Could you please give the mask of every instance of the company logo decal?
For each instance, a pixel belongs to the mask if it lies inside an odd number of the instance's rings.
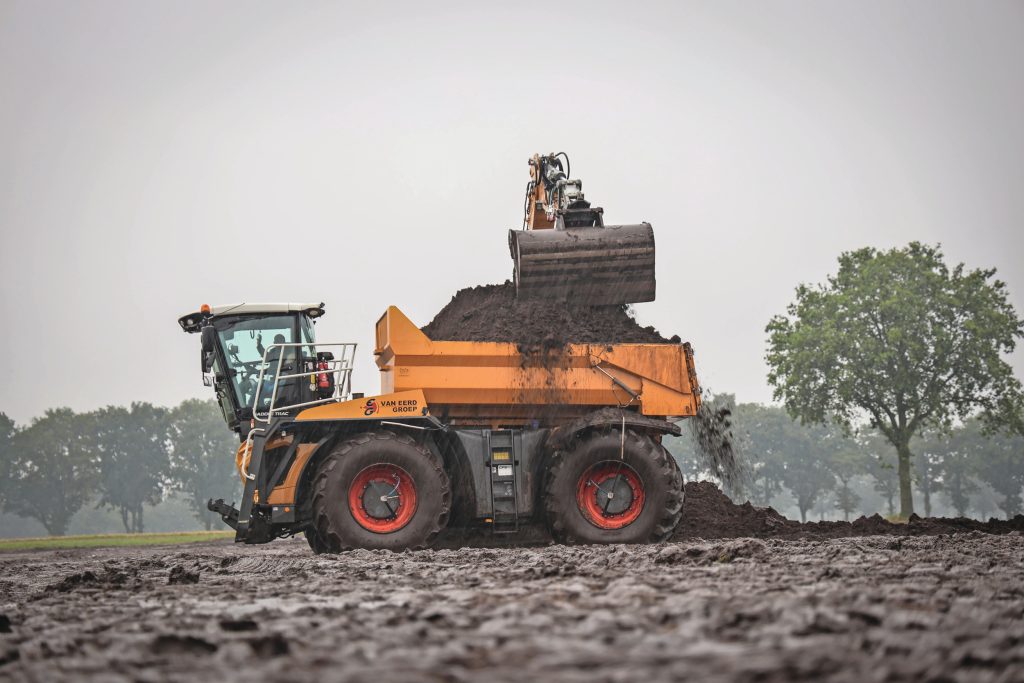
[[[385,410],[388,414],[400,414],[404,413],[417,414],[421,412],[418,400],[414,399],[390,400],[379,400],[376,398],[371,398],[366,400],[363,407],[365,416],[371,416]]]
[[[404,400],[381,400],[381,406],[388,409],[394,413],[415,413],[419,412],[418,403],[417,399],[408,399]]]

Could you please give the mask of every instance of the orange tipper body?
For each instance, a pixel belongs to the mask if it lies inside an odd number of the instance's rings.
[[[688,344],[573,344],[563,349],[521,353],[515,344],[502,342],[432,341],[394,305],[377,321],[375,357],[381,373],[381,394],[421,391],[432,415],[444,415],[456,423],[493,425],[514,424],[538,420],[556,422],[608,406],[636,408],[643,415],[675,418],[695,415],[700,403],[699,388],[694,370],[692,352]]]

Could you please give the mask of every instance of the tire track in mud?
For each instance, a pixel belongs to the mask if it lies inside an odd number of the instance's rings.
[[[301,541],[282,541],[266,546],[208,545],[183,551],[149,549],[23,554],[0,557],[4,577],[21,590],[0,592],[0,678],[19,680],[217,680],[316,681],[327,677],[361,681],[676,680],[920,680],[925,678],[1019,680],[1024,673],[1024,545],[1020,536],[971,533],[956,536],[697,540],[656,545],[434,550],[400,554],[360,550],[338,556],[312,556]],[[62,591],[53,587],[68,577],[85,573],[133,576],[124,582],[78,582]],[[197,583],[167,583],[173,566],[199,572]]]

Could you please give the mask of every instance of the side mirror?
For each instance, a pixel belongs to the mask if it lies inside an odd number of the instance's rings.
[[[201,362],[202,372],[204,375],[212,370],[216,337],[216,329],[212,326],[207,326],[202,328],[201,333]]]
[[[216,339],[216,330],[211,324],[202,328],[201,333],[201,348],[204,353],[212,353],[214,350]]]

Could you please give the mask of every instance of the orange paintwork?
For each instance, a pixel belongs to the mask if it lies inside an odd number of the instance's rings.
[[[422,391],[409,391],[399,393],[356,399],[344,402],[327,404],[307,409],[299,413],[295,418],[297,422],[329,420],[372,420],[420,417],[427,414],[427,404]],[[274,505],[290,505],[295,503],[296,489],[305,466],[316,450],[316,444],[304,443],[297,446],[295,458],[282,482],[273,489],[267,498],[267,503]],[[273,439],[266,447],[267,451],[292,444],[292,435]],[[242,464],[247,445],[243,442],[236,453],[236,466],[243,481]]]
[[[525,357],[510,343],[432,341],[396,307],[391,306],[377,323],[375,357],[381,372],[382,395],[306,408],[295,417],[297,422],[340,420],[397,420],[433,414],[455,424],[490,426],[517,424],[540,418],[554,424],[605,406],[632,406],[645,415],[668,417],[692,416],[700,405],[699,388],[694,374],[692,354],[686,344],[576,344],[542,358]],[[271,492],[267,502],[276,505],[294,505],[300,475],[315,451],[315,444],[301,444],[284,481]],[[236,458],[241,463],[244,445]],[[288,435],[279,445],[291,443]]]
[[[531,180],[533,184],[533,189],[528,198],[528,208],[527,227],[532,230],[543,229],[553,229],[556,221],[548,219],[543,208],[548,199],[545,184],[540,175],[541,162],[539,154],[534,154],[529,163]]]
[[[457,422],[486,424],[509,423],[550,415],[554,419],[585,413],[602,406],[636,406],[644,415],[682,417],[695,414],[700,402],[689,347],[681,344],[570,344],[565,350],[535,357],[521,355],[514,344],[497,342],[432,341],[394,305],[377,322],[375,357],[381,372],[381,386],[384,393],[420,390],[435,415],[445,415]],[[613,382],[613,377],[630,391]]]
[[[341,420],[365,419],[370,420],[422,417],[427,414],[427,402],[422,391],[410,390],[396,393],[387,392],[377,396],[360,398],[338,403],[331,403],[306,409],[297,415],[296,421]]]
[[[247,442],[242,442],[236,452],[236,467],[244,487],[245,481],[242,465],[247,449]],[[266,447],[268,451],[278,447],[290,445],[292,442],[292,436],[278,437],[271,440]]]
[[[283,482],[273,489],[267,499],[267,503],[275,505],[288,505],[294,502],[299,478],[306,464],[316,449],[316,443],[304,443],[297,446],[295,458]]]

